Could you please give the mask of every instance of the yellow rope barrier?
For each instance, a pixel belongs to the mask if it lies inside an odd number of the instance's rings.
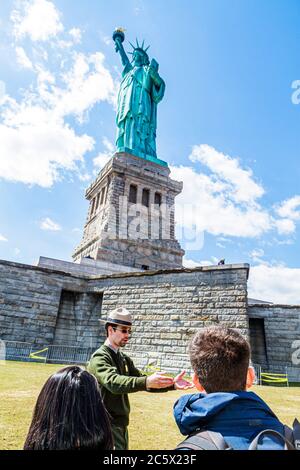
[[[39,356],[38,354],[42,353],[49,350],[47,349],[49,348],[44,348],[44,349],[37,351],[33,352],[29,354],[29,358],[36,359],[41,359],[45,360],[46,358],[46,356]]]
[[[262,382],[278,384],[276,383],[284,383],[288,384],[288,378],[287,374],[271,373],[261,373],[261,380]]]

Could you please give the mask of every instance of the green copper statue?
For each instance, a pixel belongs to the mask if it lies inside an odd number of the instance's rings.
[[[136,40],[136,47],[131,44],[133,48],[132,57],[132,63],[130,62],[122,44],[125,38],[124,31],[120,28],[114,31],[113,36],[116,52],[120,53],[122,63],[124,67],[118,96],[116,121],[117,125],[117,134],[116,143],[117,151],[127,151],[135,155],[155,161],[158,160],[156,154],[157,104],[163,99],[165,88],[165,83],[158,73],[158,64],[153,58],[150,64],[147,52],[148,48],[144,49],[144,40],[141,47]]]

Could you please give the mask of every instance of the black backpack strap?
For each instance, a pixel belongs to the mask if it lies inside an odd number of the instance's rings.
[[[229,450],[230,448],[221,434],[216,432],[208,431],[200,431],[189,436],[176,447],[176,450],[184,449],[201,450]]]
[[[300,425],[299,421],[295,418],[294,422],[293,423],[293,443],[296,450],[300,450]]]
[[[284,444],[284,449],[287,450],[295,450],[294,446],[291,443],[285,436],[274,430],[270,429],[266,429],[266,430],[261,431],[252,441],[249,446],[248,450],[258,450],[258,446],[260,438],[265,435],[271,435],[280,439]]]
[[[296,450],[300,450],[300,424],[296,417],[293,423],[293,428],[288,427],[290,426],[284,425],[284,434],[286,438],[287,439],[293,444]]]
[[[287,440],[293,444],[294,444],[294,440],[293,431],[289,426],[285,425],[284,426],[284,435]]]

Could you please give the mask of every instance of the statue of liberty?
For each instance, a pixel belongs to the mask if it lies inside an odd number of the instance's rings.
[[[117,151],[127,151],[135,155],[153,160],[157,158],[156,151],[157,104],[163,99],[165,88],[165,83],[158,73],[158,64],[153,58],[150,64],[147,52],[149,47],[144,50],[144,40],[141,46],[136,40],[136,46],[130,45],[133,49],[132,56],[132,62],[130,62],[122,44],[125,38],[124,31],[120,28],[114,32],[113,37],[116,47],[116,52],[120,53],[122,63],[124,67],[118,96],[116,121],[117,127],[117,134],[116,143]]]

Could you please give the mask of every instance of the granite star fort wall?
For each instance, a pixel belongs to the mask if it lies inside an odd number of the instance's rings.
[[[283,364],[294,368],[291,376],[291,380],[296,379],[300,381],[300,305],[294,305],[264,304],[257,303],[248,307],[248,312],[250,324],[254,325],[253,321],[258,321],[263,322],[265,334],[264,345],[264,353],[258,346],[256,349],[256,362],[263,364]],[[253,336],[257,331],[253,330],[252,333]]]
[[[191,337],[197,329],[211,325],[224,325],[238,329],[250,338],[253,362],[267,366],[290,367],[290,380],[300,381],[300,354],[292,347],[300,337],[300,306],[278,305],[264,303],[248,305],[247,292],[247,281],[249,268],[247,264],[206,267],[103,275],[91,275],[73,274],[56,270],[4,261],[0,261],[0,339],[7,341],[27,342],[41,348],[51,345],[60,345],[96,349],[105,339],[104,325],[98,319],[105,319],[109,311],[119,306],[126,306],[134,315],[134,332],[130,342],[125,349],[141,366],[150,359],[170,370],[177,370],[183,367],[188,369],[187,347]],[[292,363],[292,353],[299,361]]]
[[[127,349],[134,357],[141,359],[149,354],[168,362],[170,366],[188,365],[186,356],[187,346],[191,336],[198,328],[214,324],[221,324],[240,329],[243,334],[248,335],[247,296],[247,287],[248,265],[230,265],[218,267],[208,267],[110,275],[106,276],[78,276],[49,269],[14,263],[5,261],[0,261],[0,339],[10,341],[31,342],[38,346],[53,344],[97,348],[105,336],[103,325],[98,318],[106,318],[109,311],[121,305],[126,306],[134,315],[134,333]]]

